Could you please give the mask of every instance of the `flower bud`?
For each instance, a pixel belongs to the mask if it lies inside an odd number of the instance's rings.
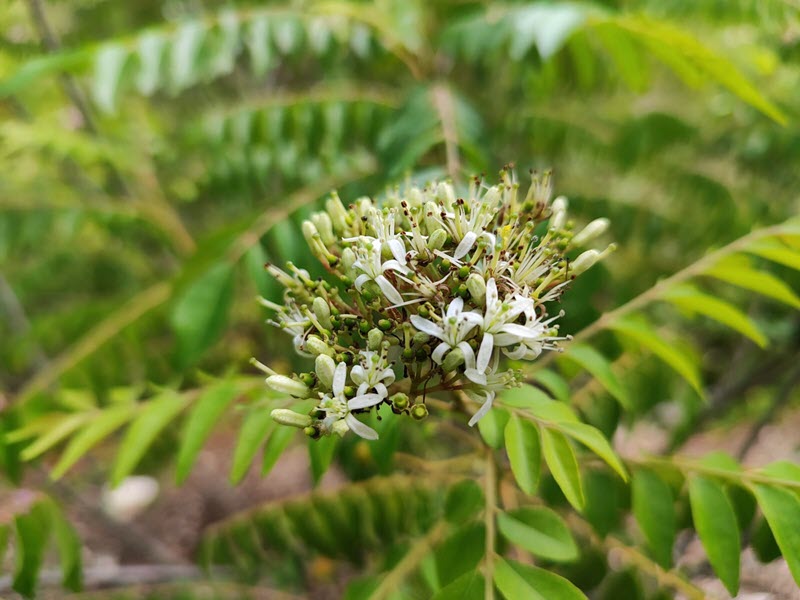
[[[441,211],[441,207],[437,206],[434,202],[428,201],[424,207],[424,220],[426,228],[429,234],[433,234],[437,230],[441,229],[441,225],[438,220],[438,216]]]
[[[347,227],[347,220],[348,214],[338,195],[334,192],[326,202],[326,209],[336,230],[341,231]]]
[[[310,416],[298,413],[288,409],[274,409],[271,413],[272,419],[279,424],[303,429],[310,426],[312,422],[312,420]]]
[[[558,196],[553,202],[551,206],[551,213],[549,225],[550,229],[562,229],[565,223],[568,203],[567,199],[563,196]]]
[[[415,333],[412,338],[412,342],[419,345],[427,343],[430,339],[430,335],[424,332],[419,331]]]
[[[342,252],[341,261],[341,265],[344,271],[348,272],[352,270],[353,266],[357,259],[355,252],[350,248],[345,248]]]
[[[448,234],[444,229],[437,229],[428,237],[427,246],[430,250],[439,250],[443,247],[447,240]]]
[[[451,372],[455,370],[465,362],[464,354],[460,348],[455,348],[448,353],[443,362],[442,366],[445,372]]]
[[[336,241],[336,237],[333,231],[332,222],[328,213],[323,212],[319,212],[311,215],[311,220],[317,229],[323,241],[326,245],[333,245]]]
[[[480,305],[483,305],[486,293],[486,283],[483,277],[477,273],[472,273],[468,278],[466,284],[468,291],[475,302]]]
[[[571,271],[573,275],[579,275],[586,271],[598,261],[600,257],[600,252],[591,248],[579,255],[571,264]]]
[[[305,220],[302,224],[302,233],[310,246],[315,240],[319,238],[319,233],[315,225],[310,220]]]
[[[376,351],[380,349],[381,343],[383,340],[384,334],[380,329],[376,328],[372,328],[369,332],[367,337],[368,345],[368,349],[372,351]]]
[[[411,414],[412,418],[418,421],[422,420],[428,416],[428,410],[425,404],[415,404],[411,409]]]
[[[592,221],[580,232],[573,237],[571,242],[573,246],[582,246],[599,236],[607,230],[611,222],[606,218],[599,218]]]
[[[334,352],[333,348],[316,335],[309,335],[304,343],[304,347],[306,351],[313,355],[319,355],[324,354],[329,356],[333,356]]]
[[[452,207],[456,200],[455,193],[454,189],[452,185],[446,182],[440,182],[437,187],[436,194],[437,198],[442,202],[448,207]]]
[[[273,375],[266,378],[266,384],[271,388],[276,391],[301,398],[306,398],[311,396],[311,390],[304,384],[289,377],[282,375]]]
[[[331,315],[330,307],[327,301],[321,297],[317,296],[312,303],[313,312],[319,321],[326,329],[332,329],[332,325],[330,317]]]
[[[330,389],[332,388],[334,374],[336,366],[335,362],[331,356],[324,354],[319,354],[315,360],[315,372],[319,381],[325,388]]]

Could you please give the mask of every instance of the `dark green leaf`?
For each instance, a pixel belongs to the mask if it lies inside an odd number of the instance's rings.
[[[644,534],[649,548],[657,562],[664,568],[670,568],[672,561],[672,550],[675,538],[676,528],[676,518],[672,492],[669,486],[652,471],[642,469],[634,472],[632,486],[632,493],[633,513],[640,528]]]
[[[445,516],[447,520],[453,523],[463,523],[470,520],[480,511],[484,504],[484,496],[481,488],[473,479],[466,479],[452,486],[448,491],[445,504]]]
[[[542,427],[540,429],[543,453],[549,469],[567,499],[577,511],[582,511],[585,504],[578,465],[574,451],[566,437],[560,432]]]
[[[498,513],[497,518],[498,530],[508,541],[539,557],[557,562],[569,562],[578,558],[578,548],[565,522],[553,511],[544,507],[527,507],[506,513]]]
[[[518,415],[512,415],[505,428],[505,445],[512,472],[521,490],[530,495],[534,494],[539,480],[541,465],[541,450],[538,431],[533,423],[522,420]]]
[[[546,570],[512,561],[507,561],[501,558],[497,558],[494,567],[494,581],[497,587],[507,600],[586,600],[586,596],[568,580]]]
[[[753,489],[759,505],[772,531],[778,546],[796,582],[800,585],[800,526],[800,496],[786,489],[767,485],[755,484]]]

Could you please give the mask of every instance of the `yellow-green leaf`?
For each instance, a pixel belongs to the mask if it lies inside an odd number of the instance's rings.
[[[540,427],[543,454],[549,469],[567,499],[576,510],[582,511],[585,503],[578,465],[574,450],[565,436],[561,433],[545,427]]]
[[[521,490],[530,495],[534,494],[539,480],[541,465],[541,450],[538,431],[534,424],[524,420],[516,415],[512,415],[505,428],[505,446],[512,472]]]

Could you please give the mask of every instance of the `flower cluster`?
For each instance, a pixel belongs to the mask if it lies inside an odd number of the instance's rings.
[[[267,269],[285,288],[283,305],[260,299],[274,314],[269,322],[291,334],[296,352],[314,359],[314,370],[286,377],[256,362],[268,374],[267,385],[293,397],[319,400],[308,416],[281,408],[272,413],[277,422],[304,428],[311,437],[351,431],[366,439],[377,439],[377,433],[356,417],[386,402],[395,414],[407,414],[418,420],[427,416],[426,398],[433,395],[460,401],[463,396],[481,405],[470,421],[471,426],[487,413],[498,391],[519,384],[521,371],[502,367],[504,361],[533,361],[545,350],[555,350],[564,338],[548,310],[572,279],[593,265],[612,249],[584,251],[572,260],[567,257],[605,231],[609,221],[598,218],[576,234],[566,217],[567,201],[562,196],[551,202],[551,174],[536,175],[524,197],[512,172],[504,168],[498,185],[488,186],[476,177],[460,196],[452,184],[440,181],[421,188],[410,185],[390,191],[380,203],[363,197],[346,207],[334,193],[325,208],[303,224],[303,232],[312,251],[331,276],[313,279],[307,271],[288,263],[286,270],[267,264]]]

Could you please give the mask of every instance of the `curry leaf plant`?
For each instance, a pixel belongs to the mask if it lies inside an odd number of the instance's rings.
[[[285,271],[271,264],[266,267],[285,288],[283,306],[260,299],[275,314],[271,322],[293,336],[295,351],[314,358],[314,371],[285,376],[255,361],[269,375],[266,382],[273,390],[300,398],[319,399],[307,416],[281,407],[271,414],[278,423],[299,427],[313,438],[351,431],[364,439],[376,440],[379,434],[357,417],[387,402],[394,413],[420,420],[428,416],[427,395],[449,394],[456,408],[471,413],[471,427],[488,413],[498,392],[521,384],[522,371],[505,366],[503,361],[534,361],[545,351],[556,350],[569,336],[561,335],[556,321],[563,314],[552,309],[571,282],[614,248],[586,250],[575,257],[576,249],[586,245],[608,228],[608,219],[596,219],[576,234],[567,218],[567,200],[561,196],[551,202],[551,174],[534,174],[525,194],[513,171],[506,167],[496,185],[488,185],[476,176],[463,191],[446,181],[394,189],[380,202],[362,197],[346,207],[335,193],[325,207],[302,224],[311,251],[335,280],[313,279],[307,271],[290,263]]]

